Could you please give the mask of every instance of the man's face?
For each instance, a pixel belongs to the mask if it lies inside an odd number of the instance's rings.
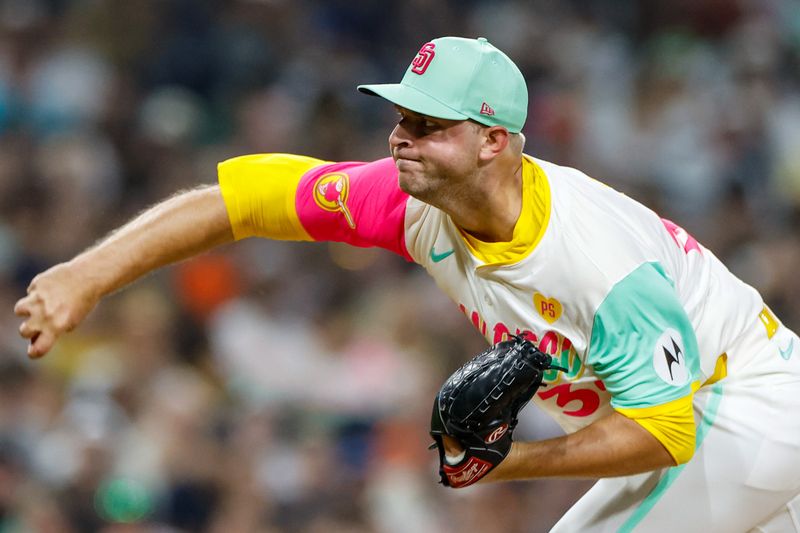
[[[389,137],[391,153],[399,172],[399,184],[402,190],[421,200],[438,206],[443,195],[458,194],[458,189],[464,186],[469,178],[475,174],[478,164],[478,158],[481,142],[480,125],[467,121],[441,119],[419,114],[398,106],[399,121]]]

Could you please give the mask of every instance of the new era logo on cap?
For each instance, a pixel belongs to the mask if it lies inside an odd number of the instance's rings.
[[[480,114],[484,115],[491,116],[495,115],[495,112],[492,107],[491,107],[485,102],[483,102],[480,110]]]

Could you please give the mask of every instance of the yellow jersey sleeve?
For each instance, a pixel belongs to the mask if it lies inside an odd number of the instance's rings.
[[[617,412],[637,422],[655,437],[665,448],[670,454],[677,465],[688,462],[695,452],[696,430],[692,406],[693,393],[686,396],[658,406],[642,408],[616,408]]]
[[[306,172],[328,162],[304,156],[285,154],[256,154],[237,157],[218,163],[218,176],[221,191],[236,240],[254,236],[283,240],[312,240],[300,222],[295,205],[295,197],[299,182]]]

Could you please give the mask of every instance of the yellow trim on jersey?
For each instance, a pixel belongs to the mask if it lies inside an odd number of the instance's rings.
[[[702,385],[703,388],[707,385],[712,385],[717,382],[723,379],[727,376],[727,353],[722,353],[717,359],[715,364],[715,368],[713,373]]]
[[[670,454],[677,465],[688,462],[695,452],[696,430],[692,406],[693,393],[684,397],[658,406],[636,409],[623,409],[617,408],[616,411],[638,423],[658,440]],[[696,389],[696,383],[692,389]]]
[[[772,338],[779,327],[779,323],[775,316],[767,306],[765,305],[762,310],[759,314],[759,318],[765,328],[768,339]]]
[[[283,240],[312,240],[300,222],[295,207],[295,196],[300,179],[309,170],[327,162],[309,157],[286,154],[254,154],[234,158],[218,163],[218,174],[220,187],[236,240],[254,236]]]
[[[521,212],[514,229],[512,240],[507,242],[484,242],[465,232],[461,231],[464,240],[471,253],[487,265],[496,266],[518,262],[530,254],[542,238],[549,222],[551,203],[551,195],[548,180],[543,170],[530,157],[522,156],[522,203]]]

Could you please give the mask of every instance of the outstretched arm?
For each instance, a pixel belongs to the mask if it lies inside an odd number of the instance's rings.
[[[33,358],[41,357],[50,350],[60,335],[75,328],[105,295],[109,294],[159,267],[187,258],[233,240],[233,233],[219,186],[215,185],[182,192],[150,208],[94,246],[67,262],[55,266],[35,277],[28,288],[28,294],[15,304],[15,313],[25,319],[19,329],[21,335],[30,340],[28,355]]]

